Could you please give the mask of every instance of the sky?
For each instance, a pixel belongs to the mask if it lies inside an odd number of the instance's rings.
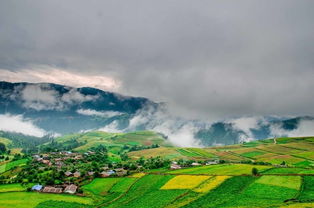
[[[314,84],[314,40],[313,13],[314,1],[308,0],[236,0],[200,0],[192,1],[184,0],[160,1],[141,0],[128,1],[110,0],[69,0],[65,1],[57,0],[0,0],[0,80],[16,82],[24,81],[33,82],[51,82],[76,86],[89,86],[133,96],[143,96],[158,102],[166,102],[173,114],[193,119],[216,120],[244,116],[258,116],[275,115],[280,116],[313,115],[314,98],[313,94]]]

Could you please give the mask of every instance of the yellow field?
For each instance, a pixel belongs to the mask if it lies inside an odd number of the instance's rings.
[[[160,188],[163,189],[192,189],[196,187],[202,183],[204,181],[210,178],[210,176],[200,176],[184,175],[181,175],[177,176],[168,181],[165,185]]]
[[[213,177],[208,180],[202,184],[198,187],[196,187],[193,191],[202,193],[211,191],[213,189],[217,187],[227,179],[231,177],[232,176],[215,176],[217,177]]]
[[[140,178],[146,175],[145,173],[135,173],[131,175],[128,177],[139,178]]]
[[[310,208],[314,207],[314,203],[296,203],[292,204],[279,207],[281,208]]]

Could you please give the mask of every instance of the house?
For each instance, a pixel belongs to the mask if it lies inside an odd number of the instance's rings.
[[[80,160],[84,158],[80,155],[78,155],[73,158],[76,160]]]
[[[77,178],[81,176],[81,173],[78,171],[77,171],[72,175]]]
[[[116,169],[115,170],[115,171],[118,177],[119,176],[123,176],[127,174],[127,171],[122,168],[118,168]]]
[[[103,170],[109,170],[109,167],[107,166],[102,167]]]
[[[31,190],[36,191],[40,191],[41,190],[43,186],[38,184],[36,185],[34,185],[31,189]]]
[[[100,177],[105,178],[105,177],[109,177],[110,175],[106,172],[104,171],[100,173]]]
[[[50,160],[42,160],[42,163],[48,165],[50,162]]]
[[[181,169],[181,166],[176,164],[171,164],[170,169]]]
[[[66,174],[65,175],[68,177],[72,175],[72,172],[68,171],[64,173]]]
[[[219,163],[219,160],[215,160],[213,161],[208,161],[207,160],[206,165],[214,165]]]
[[[116,174],[115,173],[115,171],[113,170],[108,170],[106,173],[110,175]]]
[[[195,162],[194,162],[190,165],[195,166],[200,166],[202,164]]]
[[[58,188],[50,186],[46,186],[46,188],[45,186],[42,192],[47,193],[62,193],[62,188]]]
[[[90,172],[87,172],[88,177],[89,176],[92,176],[96,173],[92,171],[88,171]]]
[[[66,187],[64,190],[65,193],[69,193],[72,194],[76,193],[78,187],[76,185],[72,184],[67,186]]]

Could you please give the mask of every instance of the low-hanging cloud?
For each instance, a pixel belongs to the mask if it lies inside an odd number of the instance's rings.
[[[130,95],[142,96],[168,103],[171,113],[189,118],[198,118],[210,121],[222,120],[245,115],[259,116],[276,115],[280,116],[297,115],[313,115],[314,96],[310,96],[314,87],[313,59],[314,49],[314,39],[313,14],[314,0],[289,0],[263,1],[258,0],[216,1],[193,1],[186,0],[164,1],[94,1],[75,0],[35,1],[27,0],[21,1],[13,0],[0,2],[0,28],[4,28],[0,34],[0,79],[11,81],[42,81],[73,85],[93,86]]]
[[[98,98],[97,94],[93,96],[91,95],[84,95],[79,92],[76,88],[70,88],[68,92],[61,94],[53,88],[48,84],[29,84],[25,86],[21,85],[17,86],[14,93],[10,95],[10,99],[15,100],[18,102],[21,102],[21,104],[24,108],[38,110],[36,111],[47,110],[60,110],[58,111],[64,110],[70,105],[84,102],[93,100]]]
[[[109,118],[112,117],[116,116],[121,115],[121,112],[113,111],[98,111],[90,109],[78,109],[77,112],[78,113],[83,115],[92,116],[109,117]]]
[[[27,135],[35,136],[40,137],[41,137],[48,133],[44,130],[36,126],[31,120],[23,118],[23,117],[24,116],[20,115],[0,114],[0,121],[1,125],[0,126],[0,130],[5,131],[21,133]]]

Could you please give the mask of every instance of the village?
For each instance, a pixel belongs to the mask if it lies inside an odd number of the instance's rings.
[[[118,177],[123,177],[135,172],[140,172],[144,170],[144,166],[149,169],[148,164],[159,164],[159,166],[174,170],[187,167],[218,164],[220,161],[217,159],[205,162],[187,161],[182,160],[174,161],[165,161],[160,158],[151,158],[147,160],[141,159],[130,165],[112,162],[113,163],[108,162],[104,157],[102,153],[92,151],[88,151],[84,153],[80,153],[68,151],[63,151],[59,152],[53,152],[41,154],[36,154],[32,156],[32,167],[36,168],[40,174],[44,174],[55,179],[46,181],[38,178],[27,181],[30,182],[39,182],[29,190],[39,192],[61,194],[59,193],[80,194],[83,192],[78,188],[82,182],[87,180],[90,181],[95,178]],[[91,159],[99,158],[95,161]]]

